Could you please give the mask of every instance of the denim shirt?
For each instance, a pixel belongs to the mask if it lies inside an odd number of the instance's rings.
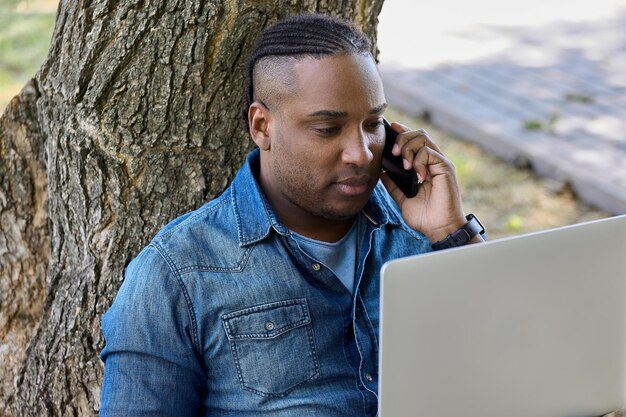
[[[255,178],[259,165],[259,151],[254,150],[228,189],[219,197],[166,225],[127,268],[124,281],[112,306],[101,320],[106,345],[100,356],[105,363],[101,408],[101,416],[256,416],[265,414],[275,416],[375,416],[377,410],[379,308],[379,272],[384,262],[395,258],[431,251],[427,237],[407,227],[380,181],[372,193],[369,202],[359,215],[364,216],[358,230],[358,265],[353,295],[331,271],[301,251],[290,231],[276,216]]]

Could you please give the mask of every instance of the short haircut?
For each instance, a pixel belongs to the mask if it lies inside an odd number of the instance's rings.
[[[300,14],[290,16],[266,28],[260,35],[250,53],[247,65],[243,109],[244,122],[248,128],[248,109],[255,100],[254,95],[254,71],[259,61],[269,58],[286,58],[297,59],[308,57],[319,59],[324,56],[358,54],[371,54],[371,42],[355,25],[348,21],[333,17],[317,14]]]

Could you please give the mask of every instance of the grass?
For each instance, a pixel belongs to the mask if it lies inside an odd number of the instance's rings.
[[[409,117],[391,109],[386,116],[415,128],[424,127],[439,144],[449,158],[454,162],[462,192],[466,212],[474,212],[486,226],[490,239],[555,227],[608,216],[608,214],[580,203],[567,187],[556,187],[548,180],[541,179],[528,170],[519,169],[488,154],[476,146],[461,141],[422,120]],[[28,79],[34,76],[46,56],[53,29],[58,0],[0,0],[0,109],[4,109],[9,100],[19,92]],[[527,128],[549,129],[557,119],[535,122],[536,126],[529,121]],[[586,97],[571,94],[570,101],[584,101]]]
[[[47,53],[55,21],[57,0],[30,1],[2,0],[0,4],[0,110],[4,109],[13,96],[17,95],[27,80],[33,77],[41,65]]]

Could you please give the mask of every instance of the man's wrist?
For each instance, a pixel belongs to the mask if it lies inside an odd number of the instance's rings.
[[[432,243],[437,242],[442,240],[462,227],[467,223],[466,217],[461,217],[443,227],[436,228],[431,231],[424,233]]]
[[[483,241],[482,236],[484,234],[485,230],[483,226],[480,222],[473,214],[470,214],[465,217],[466,222],[459,228],[453,232],[449,233],[445,238],[435,241],[432,245],[433,250],[439,250],[463,246],[472,243],[478,243]]]

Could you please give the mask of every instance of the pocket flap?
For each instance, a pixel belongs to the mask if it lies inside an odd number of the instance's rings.
[[[290,330],[310,323],[310,317],[307,303],[305,298],[301,298],[270,303],[251,307],[230,313],[222,316],[223,325],[230,340],[243,339],[263,339],[274,338]]]

